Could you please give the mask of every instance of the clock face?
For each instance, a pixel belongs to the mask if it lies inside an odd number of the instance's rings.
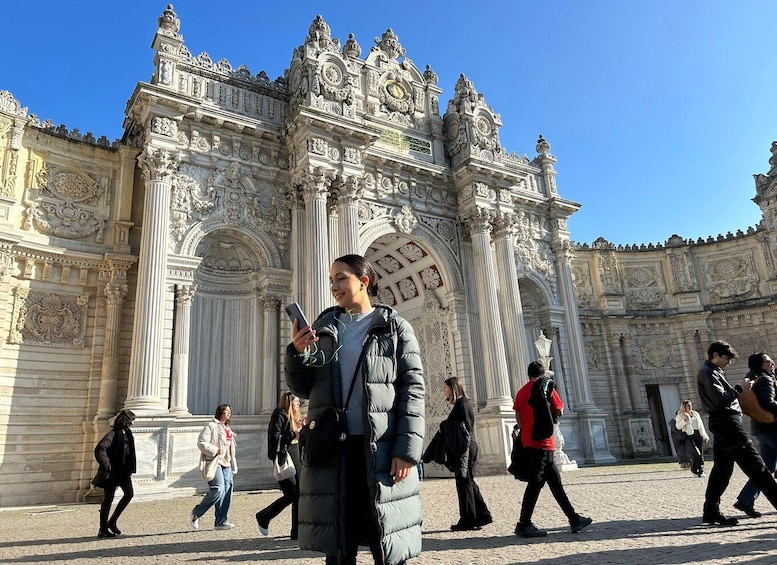
[[[385,88],[387,93],[392,97],[398,100],[403,100],[407,98],[407,92],[403,85],[397,81],[393,80],[385,82]]]
[[[489,135],[492,130],[491,125],[487,119],[481,116],[477,119],[476,123],[476,127],[479,133],[483,135]]]

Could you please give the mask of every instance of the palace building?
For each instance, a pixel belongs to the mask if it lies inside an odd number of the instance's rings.
[[[445,100],[432,67],[417,68],[390,28],[364,50],[352,35],[342,44],[318,16],[278,79],[189,51],[170,5],[159,18],[153,42],[155,72],[150,82],[139,82],[126,107],[123,138],[114,142],[38,120],[9,91],[0,91],[0,467],[0,506],[78,501],[89,495],[96,464],[91,452],[119,408],[136,411],[137,493],[151,498],[189,494],[205,486],[198,474],[197,434],[220,402],[232,404],[240,467],[237,489],[274,485],[266,455],[266,425],[284,387],[283,353],[292,331],[282,307],[298,301],[310,320],[331,304],[327,272],[333,258],[348,253],[364,254],[380,273],[381,301],[396,308],[413,325],[421,347],[427,386],[427,438],[448,414],[441,387],[448,375],[461,378],[477,406],[482,471],[505,472],[514,420],[512,400],[537,352],[534,342],[543,333],[552,340],[552,368],[567,410],[560,423],[566,455],[581,465],[672,454],[666,423],[685,396],[696,400],[695,375],[711,339],[727,339],[743,354],[772,348],[777,280],[777,142],[767,175],[756,175],[756,203],[763,211],[762,224],[745,232],[687,242],[675,236],[662,245],[615,247],[603,239],[586,246],[572,242],[566,220],[581,206],[561,197],[549,143],[540,136],[530,158],[506,150],[500,143],[501,118],[463,74]],[[739,364],[729,374],[742,377],[746,368]]]

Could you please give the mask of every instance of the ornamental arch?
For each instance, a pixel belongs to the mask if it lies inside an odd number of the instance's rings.
[[[451,376],[459,377],[470,395],[475,393],[474,383],[467,378],[468,372],[457,360],[462,359],[461,350],[467,348],[468,337],[457,324],[456,306],[462,302],[456,299],[449,268],[441,262],[428,241],[413,234],[398,233],[393,230],[389,233],[384,233],[367,245],[364,254],[374,267],[379,277],[380,290],[378,300],[393,307],[413,326],[421,351],[426,387],[426,437],[431,438],[439,428],[439,423],[447,417],[449,409],[443,395],[444,380]],[[447,472],[440,465],[427,465],[427,476],[448,476]]]

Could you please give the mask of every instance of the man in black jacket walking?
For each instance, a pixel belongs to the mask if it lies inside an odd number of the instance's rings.
[[[761,491],[773,506],[777,509],[777,484],[747,435],[742,423],[742,412],[737,398],[744,389],[739,385],[731,386],[726,379],[724,369],[738,354],[726,341],[714,341],[707,349],[708,358],[698,373],[697,382],[699,395],[703,406],[709,415],[709,429],[714,438],[714,465],[709,477],[705,498],[702,523],[726,526],[736,525],[739,520],[724,516],[720,511],[719,507],[721,496],[728,486],[735,462]]]

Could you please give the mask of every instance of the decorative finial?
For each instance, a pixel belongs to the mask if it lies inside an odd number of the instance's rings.
[[[343,54],[349,57],[354,59],[359,57],[361,53],[361,48],[355,39],[354,34],[350,33],[348,38],[342,50]]]
[[[158,19],[158,27],[162,30],[168,30],[172,32],[172,34],[177,34],[180,28],[180,20],[178,19],[176,14],[173,10],[173,4],[168,4],[166,9]]]
[[[427,83],[431,85],[436,85],[438,82],[438,75],[431,69],[430,65],[427,64],[423,75]]]
[[[548,153],[550,149],[550,144],[545,140],[541,134],[540,135],[538,141],[537,140],[536,150],[539,154],[544,155]]]
[[[331,39],[331,31],[329,25],[324,20],[321,15],[317,15],[309,28],[309,37],[318,40],[323,39],[327,40]]]
[[[400,45],[398,38],[391,28],[388,28],[386,32],[382,34],[381,40],[376,38],[374,40],[377,46],[392,59],[400,56],[404,57],[405,53],[405,49]]]

